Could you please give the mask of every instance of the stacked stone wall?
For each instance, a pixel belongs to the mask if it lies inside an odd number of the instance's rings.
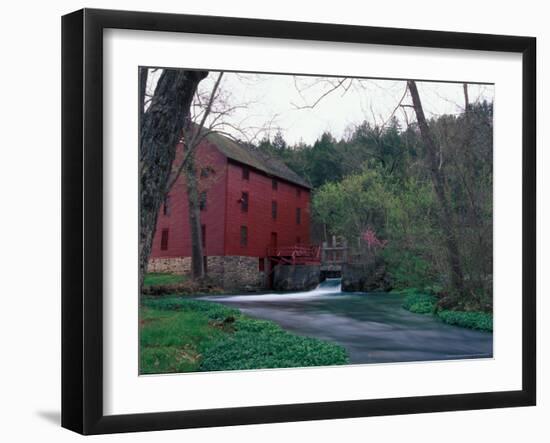
[[[238,256],[208,256],[206,264],[207,276],[215,285],[219,286],[228,291],[252,291],[259,290],[264,288],[265,277],[264,272],[259,272],[259,259],[256,257]],[[176,257],[172,258],[154,258],[150,259],[148,267],[148,272],[155,273],[170,273],[182,275],[188,275],[191,271],[191,261],[190,257]]]
[[[165,258],[150,258],[148,265],[148,273],[168,273],[181,275],[185,275],[190,273],[191,267],[191,261],[190,257],[169,257]]]

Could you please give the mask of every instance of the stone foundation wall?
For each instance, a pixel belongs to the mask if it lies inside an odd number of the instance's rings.
[[[148,272],[153,273],[169,273],[181,275],[189,274],[191,270],[191,257],[172,257],[170,258],[150,258],[148,265]]]
[[[264,273],[259,271],[258,261],[258,257],[234,256],[208,256],[206,265],[207,277],[217,286],[229,291],[252,291],[265,288],[264,282],[265,278]],[[175,257],[173,258],[154,258],[150,259],[147,272],[164,273],[170,273],[183,275],[191,273],[191,257]]]
[[[293,290],[298,291],[304,291],[314,289],[320,282],[320,266],[316,265],[276,265],[274,269],[273,284],[273,289],[281,291],[289,291]]]
[[[259,271],[258,257],[234,256],[225,256],[223,257],[209,257],[207,266],[208,270],[208,275],[212,278],[221,282],[221,286],[227,290],[236,290],[251,291],[263,289],[264,273]]]

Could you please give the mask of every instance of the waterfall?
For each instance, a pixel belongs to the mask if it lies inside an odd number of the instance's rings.
[[[341,278],[328,278],[322,282],[314,289],[310,291],[306,292],[307,293],[312,294],[316,293],[320,294],[333,293],[341,293]]]
[[[329,278],[319,284],[316,288],[309,291],[277,293],[271,293],[252,295],[235,295],[219,296],[205,297],[201,298],[214,301],[235,302],[252,301],[278,301],[307,299],[330,294],[341,294],[341,278]]]

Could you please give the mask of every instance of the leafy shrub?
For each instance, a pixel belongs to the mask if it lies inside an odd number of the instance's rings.
[[[442,285],[435,283],[425,287],[425,292],[429,294],[436,295],[441,293],[444,289]]]
[[[486,331],[493,331],[493,318],[492,314],[483,312],[476,311],[472,312],[443,310],[436,315],[444,322],[448,324],[474,329]]]
[[[384,251],[383,254],[387,264],[387,270],[390,276],[393,285],[397,288],[418,288],[422,291],[429,287],[433,286],[434,275],[432,275],[433,271],[428,261],[418,255],[408,251],[403,251],[399,245],[390,244]]]
[[[401,293],[407,294],[403,302],[402,307],[412,312],[420,314],[434,314],[445,323],[452,325],[473,329],[485,331],[493,331],[493,316],[489,313],[477,311],[465,311],[437,310],[437,298],[431,295],[409,292],[415,290],[401,291]]]
[[[409,311],[416,313],[422,314],[426,314],[433,313],[435,309],[437,301],[437,297],[430,295],[417,293],[413,293],[406,296],[403,302],[402,307]]]

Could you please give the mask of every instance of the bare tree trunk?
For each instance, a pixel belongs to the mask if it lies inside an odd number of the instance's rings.
[[[200,208],[198,186],[198,180],[196,172],[195,161],[194,156],[190,156],[186,162],[185,169],[186,186],[189,208],[188,213],[190,229],[191,243],[191,265],[192,275],[194,279],[200,279],[204,277],[205,273],[203,258],[202,238],[201,231]]]
[[[143,121],[143,115],[145,111],[145,102],[146,88],[148,77],[148,72],[149,68],[144,67],[140,67],[138,76],[139,84],[139,104],[138,102],[139,110],[139,119],[140,125]]]
[[[188,215],[190,228],[191,248],[191,263],[192,277],[195,279],[200,279],[204,277],[206,272],[203,259],[203,244],[200,215],[200,208],[198,187],[199,183],[199,178],[197,174],[195,163],[196,152],[200,143],[209,131],[203,131],[203,129],[207,118],[210,114],[220,84],[223,76],[223,72],[218,75],[212,90],[207,104],[203,112],[202,119],[198,125],[188,125],[184,129],[184,140],[185,150],[181,164],[177,167],[175,173],[167,185],[167,193],[174,186],[182,172],[185,173],[188,202]]]
[[[465,113],[468,113],[469,107],[470,106],[469,99],[468,88],[468,84],[464,82],[463,87],[465,102]]]
[[[443,171],[438,167],[438,149],[426,120],[416,84],[414,80],[407,81],[420,131],[421,137],[426,147],[429,161],[432,180],[440,206],[441,210],[439,211],[441,227],[445,236],[446,245],[449,265],[451,270],[451,282],[454,290],[459,294],[464,294],[464,280],[459,251],[451,208],[445,191]]]
[[[140,143],[139,147],[140,169],[140,194],[139,263],[139,282],[140,294],[143,284],[143,279],[146,272],[153,241],[159,209],[164,198],[167,184],[175,156],[176,146],[181,136],[186,121],[189,117],[190,106],[199,82],[207,76],[209,72],[165,69],[159,79],[150,106],[144,114],[140,126]]]

